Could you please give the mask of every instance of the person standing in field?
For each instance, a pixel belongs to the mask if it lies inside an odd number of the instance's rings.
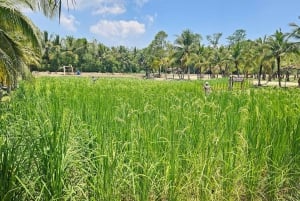
[[[205,82],[204,86],[204,90],[205,94],[206,95],[210,94],[211,90],[211,87],[208,82]]]

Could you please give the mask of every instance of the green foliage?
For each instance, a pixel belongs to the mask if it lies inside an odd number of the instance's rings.
[[[122,79],[99,79],[95,82],[87,78],[67,77],[65,78],[40,78],[27,83],[22,83],[19,90],[14,95],[11,102],[1,103],[0,124],[1,131],[0,140],[0,200],[179,200],[298,200],[300,196],[299,191],[300,165],[299,89],[254,89],[246,87],[244,91],[236,88],[230,92],[225,88],[228,79],[211,81],[213,92],[205,97],[201,82],[165,81]]]
[[[0,1],[0,66],[0,81],[2,85],[6,85],[14,89],[18,77],[21,73],[25,78],[27,66],[37,64],[40,48],[40,38],[37,29],[26,16],[21,13],[19,9],[21,1],[16,1],[18,2],[8,0],[4,1]]]

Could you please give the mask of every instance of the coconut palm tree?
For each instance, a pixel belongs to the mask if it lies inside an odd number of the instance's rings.
[[[16,83],[18,74],[23,73],[27,66],[34,63],[35,65],[39,62],[41,54],[41,44],[40,46],[41,37],[39,31],[32,23],[19,9],[25,7],[35,11],[40,10],[45,16],[49,17],[60,16],[61,10],[62,0],[0,0],[0,70],[0,81],[11,87],[13,83]],[[67,3],[74,3],[74,0],[67,0]]]
[[[266,52],[267,48],[266,47],[266,41],[267,37],[266,36],[263,38],[258,38],[255,42],[255,46],[254,51],[255,49],[255,54],[256,58],[255,61],[259,67],[258,76],[258,86],[261,86],[261,78],[263,67],[263,63],[266,57],[267,56],[265,52]]]
[[[152,61],[153,65],[154,68],[158,69],[159,75],[160,78],[163,61],[164,56],[165,58],[166,52],[166,46],[167,42],[166,40],[168,36],[164,31],[159,31],[155,36],[154,40],[152,40],[150,44],[147,48],[148,48],[149,54],[151,54],[153,62]],[[157,67],[154,67],[155,66]]]
[[[229,59],[233,62],[236,72],[238,75],[238,76],[240,75],[240,71],[239,66],[240,64],[243,60],[243,50],[244,52],[243,48],[242,43],[239,42],[235,44],[230,48],[230,52],[231,54]]]
[[[209,58],[211,67],[216,70],[223,74],[224,72],[223,65],[226,64],[226,60],[228,60],[227,50],[224,46],[220,45],[222,46],[219,45],[219,41],[222,36],[222,33],[215,33],[215,34],[207,36],[207,40],[208,40],[210,44],[209,49],[211,49],[212,53],[210,57]]]
[[[38,32],[38,30],[25,15],[22,14],[18,8],[19,4],[14,1],[15,2],[8,0],[4,1],[0,1],[0,66],[0,79],[2,83],[7,85],[11,87],[15,84],[16,80],[18,74],[22,72],[23,67],[30,61],[29,53],[37,52],[40,46],[40,38]],[[20,1],[21,4],[24,1]]]
[[[198,51],[200,43],[201,37],[201,35],[199,34],[193,33],[192,31],[188,30],[184,30],[181,35],[177,36],[176,40],[175,41],[176,56],[178,59],[178,63],[179,61],[182,69],[184,66],[187,67],[188,73],[188,79],[190,79],[190,69],[189,65],[188,65],[190,61],[190,57]]]
[[[271,55],[275,58],[277,66],[277,70],[278,80],[279,87],[281,87],[281,60],[282,56],[283,56],[288,53],[295,52],[296,50],[296,46],[288,41],[289,37],[289,35],[288,33],[284,33],[280,30],[276,30],[276,31],[272,36],[268,38],[268,48],[270,49],[271,53]]]
[[[293,23],[288,24],[293,28],[293,29],[290,35],[292,37],[298,40],[300,39],[300,26],[293,22]],[[300,15],[298,18],[300,19]]]

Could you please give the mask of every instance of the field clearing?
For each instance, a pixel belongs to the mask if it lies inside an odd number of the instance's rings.
[[[237,85],[231,92],[227,90],[227,80],[210,80],[213,90],[209,95],[205,95],[202,88],[204,81],[194,80],[187,82],[172,81],[168,82],[159,82],[152,80],[102,77],[94,81],[90,76],[75,77],[71,76],[55,77],[43,76],[20,84],[19,88],[13,95],[10,101],[0,103],[0,200],[135,200],[140,201],[151,200],[192,200],[196,201],[207,200],[300,200],[300,90],[296,88],[285,89],[273,88],[253,88],[248,83],[242,91]]]
[[[109,78],[129,78],[144,79],[145,75],[144,73],[131,73],[133,74],[127,73],[107,73],[87,72],[81,72],[80,76],[79,76],[74,73],[70,74],[65,74],[62,72],[33,72],[33,76],[36,77],[64,77],[68,76],[75,77],[82,77]],[[155,80],[159,80],[163,81],[168,80],[172,80],[174,75],[170,74],[164,75],[166,74],[162,73],[160,78],[152,78]],[[298,83],[295,81],[285,82],[283,79],[282,83],[282,87],[298,87]],[[265,81],[261,81],[262,86],[278,86],[278,81]],[[203,74],[201,80],[212,80],[208,74]],[[190,74],[190,80],[198,80],[197,75],[198,74]],[[255,79],[249,78],[249,80],[253,85],[257,85],[258,81]],[[177,74],[175,74],[174,77],[175,80],[179,80],[179,78]],[[188,77],[187,73],[186,75],[185,73],[185,79],[189,78]],[[219,75],[217,76],[220,78],[223,76]]]

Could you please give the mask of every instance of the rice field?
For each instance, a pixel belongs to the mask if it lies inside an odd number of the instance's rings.
[[[296,200],[300,200],[300,89],[260,88],[256,89],[247,84],[242,91],[237,85],[231,92],[227,90],[227,80],[210,81],[214,91],[208,95],[204,94],[202,81],[164,81],[102,78],[93,83],[92,79],[75,77],[53,78],[44,77],[21,83],[9,102],[0,103],[0,201],[46,200],[145,201],[159,200],[164,201],[208,201]]]

